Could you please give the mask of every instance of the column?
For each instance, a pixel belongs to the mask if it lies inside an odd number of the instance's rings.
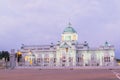
[[[17,66],[16,62],[17,64],[17,60],[15,58],[15,50],[13,49],[11,50],[10,59],[10,68],[12,69],[16,68],[14,67]]]

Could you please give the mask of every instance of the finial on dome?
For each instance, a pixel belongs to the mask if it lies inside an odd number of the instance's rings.
[[[63,34],[66,33],[78,33],[71,27],[71,23],[69,21],[68,27],[65,28],[63,32]]]

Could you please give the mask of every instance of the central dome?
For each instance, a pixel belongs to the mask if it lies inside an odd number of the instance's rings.
[[[71,26],[71,24],[69,24],[69,26],[64,29],[63,34],[66,33],[77,33]]]
[[[75,32],[74,28],[72,28],[70,23],[69,22],[69,26],[65,28],[62,34],[62,39],[61,37],[62,41],[77,41],[78,39],[78,35],[76,31]]]

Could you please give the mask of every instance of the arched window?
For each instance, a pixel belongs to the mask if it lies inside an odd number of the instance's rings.
[[[104,57],[104,62],[110,62],[110,57]]]
[[[110,57],[109,53],[106,52],[104,55],[104,62],[110,62]]]
[[[96,54],[94,53],[92,54],[91,55],[91,61],[96,61]]]
[[[45,54],[44,58],[44,62],[47,63],[49,63],[49,54]]]
[[[77,59],[78,62],[83,62],[83,54],[79,54],[78,58]]]

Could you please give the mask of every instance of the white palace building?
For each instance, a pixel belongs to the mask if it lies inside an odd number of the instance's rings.
[[[76,31],[69,25],[69,26],[65,28],[61,36],[61,41],[58,41],[57,44],[43,45],[22,45],[20,51],[22,54],[22,60],[21,60],[23,64],[21,65],[28,66],[33,66],[52,67],[50,66],[59,67],[64,67],[81,66],[79,67],[86,66],[113,66],[115,61],[114,60],[115,56],[115,52],[114,47],[113,45],[109,45],[109,43],[107,42],[105,42],[104,46],[101,46],[97,48],[90,48],[87,42],[86,41],[83,43],[78,43],[78,35]]]

